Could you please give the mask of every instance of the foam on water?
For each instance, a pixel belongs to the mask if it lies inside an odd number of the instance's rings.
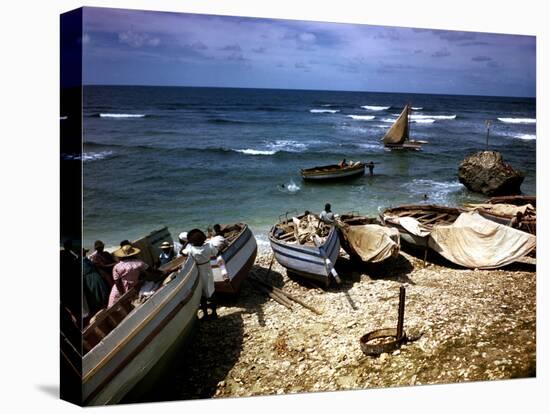
[[[380,111],[387,110],[391,108],[391,106],[378,106],[364,105],[360,107],[371,111]]]
[[[417,111],[421,110],[424,108],[422,107],[411,107],[412,110]]]
[[[310,109],[310,112],[313,113],[329,113],[333,114],[339,112],[340,112],[340,110],[330,109]]]
[[[277,153],[277,151],[269,150],[265,150],[247,149],[236,149],[238,150],[234,150],[234,151],[248,155],[273,155]]]
[[[517,134],[513,135],[513,137],[518,139],[525,140],[536,140],[536,135],[534,134]]]
[[[410,199],[414,200],[415,203],[426,201],[427,203],[447,205],[452,203],[448,196],[460,192],[465,188],[459,181],[438,181],[427,179],[413,179],[412,181],[404,184],[401,186],[407,191]],[[424,201],[423,196],[424,194],[428,195],[428,199]]]
[[[304,151],[308,146],[304,143],[298,142],[294,140],[276,140],[275,142],[267,144],[267,147],[271,150],[275,151],[300,152]]]
[[[415,119],[417,120],[412,120],[412,122],[417,123],[431,124],[435,122],[435,119]]]
[[[499,116],[498,120],[504,123],[521,124],[534,124],[536,123],[536,119],[532,118],[500,118]]]
[[[447,120],[456,119],[456,114],[450,115],[430,115],[416,114],[412,114],[414,115],[409,115],[409,118],[413,120],[431,119],[434,120]]]
[[[359,120],[366,121],[375,119],[375,116],[373,115],[348,115],[346,116],[355,120]]]
[[[115,152],[108,150],[107,151],[91,152],[85,152],[81,154],[83,155],[77,154],[62,154],[62,159],[67,160],[81,160],[84,162],[95,161],[107,158],[113,155]]]
[[[146,117],[146,114],[134,114],[114,113],[101,113],[100,112],[99,117],[104,118],[142,118]]]

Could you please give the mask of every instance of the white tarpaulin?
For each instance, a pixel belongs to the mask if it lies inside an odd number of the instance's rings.
[[[430,229],[422,224],[414,218],[410,217],[397,217],[389,216],[384,219],[387,223],[388,222],[401,225],[407,231],[412,234],[420,237],[424,237],[430,234]]]
[[[523,215],[528,214],[535,214],[535,208],[531,204],[527,204],[520,206],[509,204],[466,204],[465,207],[469,209],[481,209],[485,210],[490,213],[503,216],[515,216],[519,213]]]
[[[483,218],[476,212],[462,213],[452,225],[436,225],[430,235],[429,243],[430,247],[452,262],[468,268],[483,268],[487,269],[501,267],[513,262],[529,253],[536,245],[536,237],[527,233]]]
[[[370,224],[366,225],[343,226],[341,230],[346,242],[353,252],[357,255],[365,262],[379,262],[391,257],[396,257],[399,253],[400,248],[399,243],[399,231],[394,228],[385,227],[375,224]],[[346,243],[342,243],[343,248]]]

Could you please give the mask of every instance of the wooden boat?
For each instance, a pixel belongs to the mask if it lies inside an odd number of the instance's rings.
[[[404,205],[398,207],[386,209],[382,212],[380,217],[384,225],[397,228],[399,231],[401,240],[412,246],[424,249],[427,247],[429,234],[436,224],[453,224],[461,213],[459,209],[450,207],[435,205]],[[415,229],[405,225],[399,221],[404,218],[410,218],[415,220],[419,223],[419,228]]]
[[[426,142],[424,141],[414,141],[409,138],[410,133],[409,114],[411,111],[411,106],[407,104],[399,116],[389,129],[381,140],[384,144],[384,147],[389,150],[402,150],[417,151],[421,149],[421,144]]]
[[[348,179],[364,175],[366,164],[358,161],[352,164],[345,164],[343,167],[337,164],[321,166],[301,170],[301,175],[304,180],[313,181],[330,181]]]
[[[509,205],[520,207],[530,205],[534,209],[527,208],[523,211],[517,211],[515,214],[508,209],[504,208],[499,209],[498,207],[492,208],[488,206],[472,204],[468,206],[477,210],[479,214],[488,219],[498,223],[513,227],[531,234],[536,235],[536,196],[526,196],[518,195],[516,196],[503,196],[490,198],[483,204],[496,206],[500,204]]]
[[[367,262],[374,263],[381,262],[391,257],[396,257],[399,253],[400,240],[398,231],[391,232],[388,228],[382,227],[379,219],[350,213],[348,214],[342,214],[339,218],[339,224],[337,225],[341,246],[348,254],[351,260],[358,262]]]
[[[295,225],[292,219],[285,218],[271,228],[269,235],[269,241],[275,257],[278,262],[290,272],[302,277],[308,279],[318,282],[325,286],[329,286],[331,278],[338,278],[334,265],[338,257],[340,248],[340,243],[338,233],[335,226],[331,226],[327,236],[318,243],[310,242],[303,244],[299,244],[296,237]],[[304,218],[305,214],[296,217],[299,219]]]
[[[214,276],[215,286],[215,291],[224,294],[235,294],[239,292],[241,284],[250,271],[254,263],[257,253],[257,242],[252,232],[247,224],[241,223],[237,223],[233,225],[221,226],[222,233],[225,238],[227,243],[216,259],[211,260],[211,264]]]
[[[173,270],[163,284],[143,303],[137,303],[138,290],[133,289],[124,294],[110,309],[100,311],[82,333],[83,356],[82,361],[82,405],[101,405],[117,403],[134,388],[152,380],[174,352],[181,346],[190,333],[196,320],[202,291],[201,280],[194,260],[183,256],[162,266],[168,271]],[[165,227],[131,243],[141,249],[140,257],[152,266],[154,258],[158,257],[160,243],[171,240],[170,234]]]

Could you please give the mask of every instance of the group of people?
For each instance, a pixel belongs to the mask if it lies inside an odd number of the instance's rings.
[[[80,318],[85,322],[102,309],[111,307],[127,292],[138,285],[144,280],[159,281],[165,278],[173,270],[163,270],[163,266],[180,255],[192,256],[198,267],[203,287],[201,306],[204,316],[208,317],[208,307],[212,309],[211,317],[217,317],[216,302],[214,295],[214,282],[210,259],[217,256],[226,243],[220,224],[215,224],[209,238],[199,229],[180,233],[178,239],[173,245],[166,241],[160,245],[161,251],[154,266],[150,266],[138,257],[142,251],[127,240],[122,241],[119,248],[112,253],[106,252],[104,243],[98,239],[94,244],[94,251],[88,256],[88,249],[82,249],[81,257],[73,250],[71,241],[66,241],[61,251],[62,281],[62,290],[65,285],[67,294],[61,296],[65,306],[76,319]],[[71,301],[71,293],[80,288],[75,284],[68,283],[75,280],[74,275],[79,273],[80,261],[82,261],[83,288],[82,307],[77,299]]]

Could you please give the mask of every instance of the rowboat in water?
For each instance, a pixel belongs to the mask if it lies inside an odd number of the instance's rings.
[[[276,260],[292,274],[318,282],[324,286],[329,286],[331,278],[339,279],[334,266],[339,254],[340,244],[338,233],[334,225],[327,228],[324,236],[313,235],[303,244],[299,242],[298,228],[297,223],[309,216],[317,217],[313,215],[302,214],[296,217],[282,219],[270,229],[269,240]]]
[[[337,227],[339,233],[341,246],[348,254],[351,260],[358,262],[373,263],[378,263],[390,258],[395,258],[399,254],[400,248],[400,240],[399,233],[396,229],[382,226],[377,218],[352,214],[342,214],[339,218]]]
[[[461,213],[459,209],[450,207],[435,205],[405,205],[387,209],[381,213],[380,218],[384,225],[396,228],[399,232],[401,240],[413,247],[425,249],[428,245],[428,238],[435,225],[445,224],[446,225],[454,223]]]
[[[388,130],[382,139],[385,149],[390,150],[402,150],[417,151],[421,149],[421,144],[427,142],[423,141],[418,141],[410,140],[410,130],[409,115],[411,111],[411,106],[407,104],[396,120]]]
[[[136,288],[126,292],[111,308],[98,312],[82,333],[83,356],[82,361],[82,405],[96,405],[115,404],[134,389],[154,381],[170,358],[183,344],[189,336],[196,321],[202,287],[196,264],[193,259],[182,256],[166,264],[161,268],[171,273],[144,302]],[[141,250],[140,258],[151,266],[160,253],[160,246],[163,241],[172,242],[168,228],[163,228],[131,243]]]
[[[226,240],[226,244],[219,253],[217,258],[211,260],[211,264],[213,272],[215,284],[215,291],[224,294],[235,294],[239,292],[242,281],[246,278],[254,263],[257,253],[257,242],[252,232],[247,224],[243,223],[235,223],[237,224],[221,226],[222,234]]]
[[[347,163],[343,165],[337,164],[318,166],[312,168],[304,169],[300,171],[302,178],[307,181],[331,181],[348,179],[356,177],[363,176],[365,171],[365,163],[357,161],[353,163]]]

